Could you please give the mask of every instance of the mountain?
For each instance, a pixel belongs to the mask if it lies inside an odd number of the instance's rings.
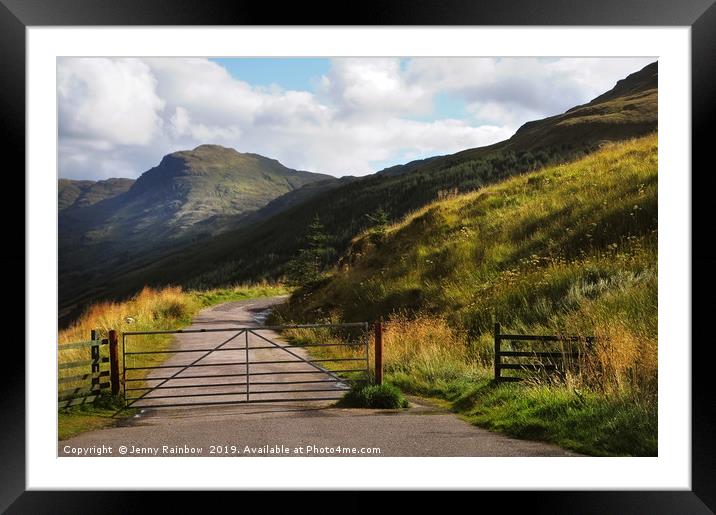
[[[118,178],[109,178],[111,179],[97,181],[85,180],[58,179],[58,207],[60,211],[69,208],[87,207],[96,203],[116,196],[127,191],[134,183],[134,179]]]
[[[577,159],[607,143],[641,136],[657,130],[657,62],[619,82],[613,89],[590,102],[558,115],[525,124],[509,139],[496,144],[414,162],[384,170],[371,176],[314,183],[302,192],[300,188],[275,201],[277,209],[260,216],[258,211],[240,216],[240,220],[220,220],[223,230],[194,243],[186,239],[182,246],[167,247],[151,256],[128,257],[101,281],[69,279],[67,294],[60,288],[60,303],[79,304],[93,298],[129,295],[144,285],[181,284],[191,287],[207,287],[234,282],[278,277],[303,243],[303,233],[317,214],[330,236],[330,243],[340,256],[355,236],[370,226],[369,215],[382,208],[394,222],[435,200],[480,189],[514,175]]]
[[[193,150],[176,152],[164,157],[159,165],[142,174],[124,193],[106,198],[104,202],[94,202],[80,206],[85,208],[62,212],[60,216],[60,230],[63,236],[80,236],[86,242],[167,238],[182,236],[193,230],[195,224],[216,216],[237,215],[258,209],[283,194],[315,181],[333,180],[331,176],[289,169],[275,160],[255,154],[243,154],[231,149],[215,145],[201,145]]]
[[[264,206],[282,195],[320,181],[325,187],[336,179],[328,175],[290,169],[273,159],[216,145],[202,145],[192,150],[176,152],[165,156],[157,166],[144,173],[135,181],[116,179],[97,182],[59,180],[59,262],[61,307],[64,300],[103,281],[129,263],[144,263],[151,262],[168,251],[194,241],[199,241],[221,231],[221,220],[230,221],[231,228],[237,226],[243,216]],[[120,184],[126,190],[110,196],[110,185],[116,191]]]
[[[342,250],[354,235],[367,227],[367,215],[382,206],[394,220],[442,195],[473,190],[516,173],[525,172],[550,163],[563,162],[593,150],[606,141],[618,140],[655,131],[657,126],[657,64],[653,63],[618,83],[613,90],[582,106],[578,106],[560,115],[525,124],[512,138],[497,144],[412,163],[340,185],[332,184],[328,191],[311,196],[272,216],[241,225],[193,246],[175,247],[144,261],[129,259],[101,289],[109,295],[128,294],[145,282],[156,284],[175,282],[200,286],[280,275],[285,265],[301,243],[301,235],[312,218],[318,213],[332,236],[332,242],[338,251]],[[553,138],[552,132],[562,133],[567,142]],[[639,107],[622,109],[632,105]]]

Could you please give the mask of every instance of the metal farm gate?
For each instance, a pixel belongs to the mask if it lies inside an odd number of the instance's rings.
[[[122,336],[122,379],[126,407],[149,408],[283,402],[337,400],[349,389],[352,381],[369,378],[369,323],[346,323],[175,330],[126,332]],[[279,331],[290,330],[320,330],[330,343],[305,343],[295,344],[279,341]],[[179,346],[175,340],[172,348],[165,350],[152,350],[151,338],[168,334],[182,334]],[[308,348],[318,355],[314,358],[308,354]],[[335,348],[332,353],[326,352],[329,348]]]

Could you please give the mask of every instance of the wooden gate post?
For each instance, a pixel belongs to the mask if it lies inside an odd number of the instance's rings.
[[[499,321],[494,324],[494,377],[495,381],[501,381],[501,337],[500,335],[501,331],[501,327]]]
[[[119,363],[118,348],[118,338],[116,330],[110,330],[108,335],[110,355],[110,369],[111,391],[113,396],[119,395],[120,391]]]
[[[375,385],[382,385],[383,379],[383,352],[382,329],[382,323],[377,321],[374,325],[375,337]]]

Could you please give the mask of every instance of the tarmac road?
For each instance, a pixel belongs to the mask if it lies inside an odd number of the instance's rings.
[[[205,386],[210,384],[242,382],[245,373],[246,337],[244,333],[223,345],[231,350],[204,354],[235,334],[231,332],[178,334],[172,349],[198,351],[172,354],[162,365],[174,367],[152,370],[153,383],[172,388],[153,391],[135,404],[145,406],[141,413],[115,427],[84,433],[58,443],[58,456],[96,455],[127,456],[499,456],[577,456],[577,454],[547,443],[514,439],[473,426],[447,411],[428,405],[425,401],[411,398],[411,407],[404,410],[375,410],[334,408],[332,400],[295,400],[320,397],[338,399],[344,386],[326,373],[303,361],[309,356],[304,349],[281,349],[282,342],[276,333],[261,331],[261,335],[273,344],[249,333],[248,347],[272,347],[251,350],[251,361],[293,361],[250,366],[251,373],[262,372],[259,376],[251,376],[250,400],[287,398],[290,402],[151,408],[157,405],[236,401],[246,399],[244,386]],[[283,301],[284,296],[227,303],[206,309],[199,313],[191,328],[222,328],[255,326],[270,306]],[[321,382],[308,384],[325,391],[306,393],[291,391],[306,388],[306,384],[263,385],[255,383],[285,383],[297,379]],[[198,393],[226,393],[218,397],[182,397]],[[182,369],[182,365],[194,362],[211,366]],[[175,374],[173,378],[162,383],[157,377],[168,377]],[[280,390],[284,393],[260,394],[268,390]],[[298,374],[277,374],[282,371],[302,372]],[[238,373],[239,377],[215,377]]]

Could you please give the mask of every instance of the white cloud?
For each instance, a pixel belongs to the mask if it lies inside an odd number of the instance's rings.
[[[174,114],[171,118],[171,126],[173,133],[177,136],[182,136],[188,133],[190,129],[190,117],[188,111],[184,107],[178,106],[174,109]]]
[[[316,92],[285,90],[278,86],[258,87],[232,77],[224,67],[206,59],[184,58],[121,59],[65,58],[58,62],[58,91],[60,118],[60,176],[78,178],[135,177],[158,163],[164,154],[210,142],[276,158],[289,167],[342,175],[371,173],[378,164],[413,156],[445,154],[506,139],[525,121],[562,112],[611,88],[617,80],[641,68],[654,59],[528,59],[458,58],[424,59],[332,59],[330,71],[318,81]],[[463,104],[463,114],[442,113],[435,102],[438,94],[448,94]]]
[[[377,115],[383,117],[389,114],[416,114],[429,112],[431,95],[420,82],[411,82],[401,69],[400,60],[396,58],[343,58],[333,59],[330,72],[322,78],[320,91],[337,109],[340,115],[349,116],[368,117]]]
[[[157,81],[146,64],[136,59],[107,59],[97,58],[77,59],[65,58],[58,63],[58,93],[60,133],[119,145],[148,145],[163,127],[160,113],[166,103],[156,92]]]
[[[406,73],[412,82],[417,82],[434,91],[447,91],[462,98],[473,106],[473,113],[495,119],[506,119],[527,121],[526,116],[546,116],[560,113],[574,106],[588,101],[613,87],[616,81],[652,62],[654,58],[567,58],[561,59],[527,58],[428,58],[410,60]]]

